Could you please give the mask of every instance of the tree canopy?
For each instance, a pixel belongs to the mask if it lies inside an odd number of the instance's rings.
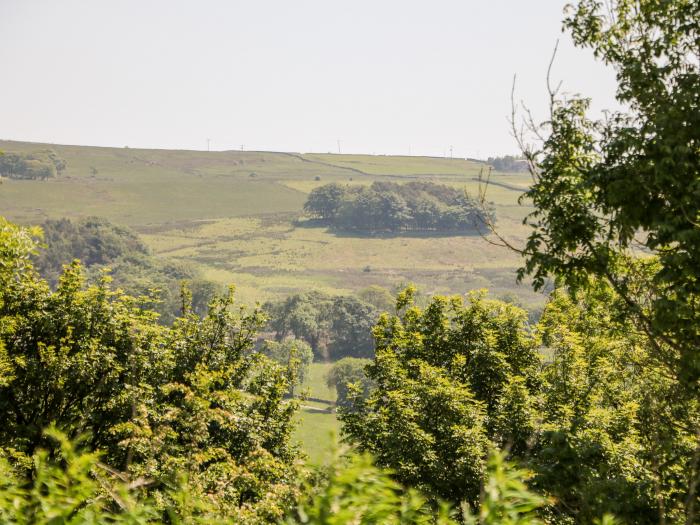
[[[436,298],[423,310],[413,305],[410,288],[398,297],[397,316],[383,315],[374,331],[377,342],[376,356],[368,365],[336,367],[345,398],[339,409],[345,436],[360,448],[375,455],[379,464],[391,468],[402,482],[436,498],[475,505],[484,479],[483,462],[490,443],[502,448],[533,470],[533,486],[552,499],[546,510],[556,523],[590,523],[609,513],[633,523],[680,522],[688,515],[689,502],[694,501],[693,480],[696,475],[697,424],[700,419],[700,401],[658,363],[649,337],[635,328],[634,320],[626,316],[626,303],[605,280],[592,279],[585,288],[575,292],[562,288],[554,292],[537,326],[529,326],[526,313],[516,306],[473,294],[466,305],[460,297]]]
[[[598,1],[583,0],[571,7],[564,23],[579,47],[592,49],[594,55],[615,69],[618,83],[617,97],[623,108],[596,122],[587,116],[591,100],[581,97],[561,98],[553,90],[550,119],[537,132],[545,141],[530,147],[522,143],[535,182],[524,196],[536,209],[525,220],[532,230],[524,250],[525,262],[519,276],[532,275],[536,287],[542,287],[548,275],[558,276],[571,288],[584,284],[589,274],[606,278],[627,303],[628,311],[656,345],[656,353],[688,387],[700,393],[700,281],[696,272],[700,265],[700,58],[697,43],[700,38],[700,3],[683,0],[658,2],[645,0],[613,2],[609,11]],[[629,258],[639,253],[654,254],[658,261],[646,284],[649,293],[643,303],[634,299],[627,270]]]
[[[424,311],[413,304],[410,287],[398,297],[397,316],[382,315],[374,332],[377,340],[376,358],[364,369],[373,386],[367,397],[358,391],[349,408],[341,408],[343,430],[360,448],[375,455],[379,463],[394,470],[399,480],[434,496],[456,502],[465,501],[475,505],[478,500],[489,442],[525,446],[521,437],[528,429],[516,427],[515,422],[528,421],[530,395],[538,386],[536,348],[525,327],[526,313],[513,305],[485,299],[481,294],[474,294],[465,306],[460,298],[436,297]]]
[[[564,502],[590,518],[592,502],[603,501],[616,513],[632,522],[696,522],[700,503],[700,422],[697,405],[700,389],[700,279],[700,68],[700,4],[686,0],[602,2],[583,0],[568,8],[564,24],[578,47],[585,48],[616,71],[619,108],[598,121],[589,117],[590,99],[579,96],[561,97],[557,89],[550,88],[550,117],[540,126],[526,118],[531,135],[516,133],[534,181],[522,199],[535,207],[524,222],[531,230],[523,250],[524,262],[518,277],[532,276],[536,288],[543,288],[550,277],[567,289],[577,306],[558,317],[544,333],[555,333],[554,364],[544,374],[552,410],[543,411],[555,433],[544,434],[553,440],[543,450],[556,456],[546,482]],[[543,323],[565,300],[555,297]],[[594,311],[604,322],[597,324],[588,314]],[[560,460],[572,461],[568,471]]]
[[[378,312],[375,307],[356,298],[349,296],[332,297],[318,292],[309,292],[301,294],[295,294],[280,302],[266,304],[265,308],[270,317],[268,327],[274,332],[276,340],[281,341],[290,336],[308,342],[317,360],[334,360],[346,357],[368,357],[373,354],[374,344],[371,330],[378,316]]]
[[[27,154],[13,153],[0,153],[0,175],[12,179],[23,179],[30,180],[37,179],[44,180],[58,176],[66,167],[66,162],[51,150],[36,152]]]
[[[375,182],[369,186],[342,186],[338,184],[329,184],[313,189],[304,207],[305,211],[311,216],[324,221],[342,230],[349,230],[369,232],[388,231],[392,232],[405,231],[470,231],[479,226],[483,221],[485,213],[492,215],[492,211],[485,211],[464,192],[452,187],[428,182],[415,181],[402,184],[386,182]]]
[[[36,268],[52,287],[56,286],[65,266],[78,258],[86,271],[88,282],[94,283],[100,280],[104,272],[108,270],[114,286],[122,289],[129,295],[143,298],[144,305],[160,314],[160,323],[171,324],[181,311],[180,289],[182,282],[186,280],[190,292],[193,311],[201,315],[205,314],[210,300],[219,292],[221,287],[210,281],[203,279],[193,266],[176,261],[152,256],[137,234],[128,228],[113,224],[104,218],[87,217],[75,220],[63,219],[50,219],[42,222],[43,240],[42,247],[33,257]]]
[[[53,443],[44,436],[44,429],[54,423],[70,440],[86,433],[90,449],[102,451],[104,463],[132,481],[142,477],[156,492],[184,473],[204,492],[216,492],[218,504],[239,507],[242,518],[280,517],[292,496],[298,474],[295,459],[298,452],[291,439],[296,402],[283,399],[296,375],[252,349],[259,329],[265,324],[262,312],[234,306],[232,292],[215,300],[205,318],[194,314],[186,301],[184,314],[169,328],[156,323],[156,314],[138,307],[134,299],[110,287],[108,278],[86,288],[82,270],[76,262],[63,273],[54,292],[34,271],[28,258],[35,245],[32,232],[1,221],[0,232],[3,247],[0,274],[0,413],[4,414],[0,437],[3,453],[21,472],[31,468],[33,455],[40,449],[53,449]]]

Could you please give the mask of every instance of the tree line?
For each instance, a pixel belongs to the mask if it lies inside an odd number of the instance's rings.
[[[506,156],[494,157],[489,157],[486,162],[495,170],[501,172],[528,172],[528,166],[526,158],[521,155],[504,155]]]
[[[154,257],[135,232],[127,227],[116,225],[101,217],[87,217],[78,219],[48,219],[42,223],[42,248],[32,256],[34,267],[53,289],[57,286],[65,267],[75,260],[81,260],[88,283],[96,283],[105,275],[109,276],[114,286],[122,289],[129,295],[140,298],[141,304],[158,313],[161,324],[171,324],[180,315],[182,308],[180,289],[183,282],[187,282],[192,310],[199,315],[205,315],[210,302],[222,288],[215,283],[201,278],[198,271],[189,265],[168,259]],[[281,301],[266,303],[263,308],[268,318],[264,331],[271,333],[275,341],[281,342],[291,337],[310,346],[316,361],[336,360],[347,356],[368,358],[374,354],[371,330],[379,315],[379,309],[391,309],[392,295],[388,290],[376,286],[360,291],[360,297],[344,296],[332,296],[318,292],[309,292],[292,295]]]
[[[0,154],[0,176],[13,179],[36,180],[36,179],[43,180],[56,177],[62,173],[66,167],[65,161],[52,150],[24,154],[16,153],[6,153]]]
[[[304,206],[305,212],[310,216],[342,230],[369,232],[429,231],[442,232],[470,231],[484,224],[485,214],[493,215],[493,211],[485,210],[462,190],[430,182],[414,181],[402,184],[378,181],[369,186],[345,186],[334,183],[321,186],[312,190]]]
[[[84,268],[88,282],[93,283],[98,282],[107,270],[115,286],[122,289],[131,296],[139,297],[142,305],[157,312],[161,323],[170,325],[181,312],[180,286],[183,281],[187,281],[194,313],[205,315],[210,300],[220,291],[220,286],[213,282],[202,278],[197,270],[190,265],[165,258],[155,258],[135,232],[126,227],[113,224],[104,218],[87,217],[74,220],[66,219],[49,219],[42,223],[42,249],[32,256],[35,267],[53,288],[57,285],[63,272],[63,268],[74,260],[80,260]]]

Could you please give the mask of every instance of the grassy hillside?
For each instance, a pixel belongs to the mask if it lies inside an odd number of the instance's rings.
[[[335,414],[332,410],[336,399],[335,391],[327,387],[326,376],[332,365],[328,363],[313,363],[310,367],[309,374],[304,385],[308,395],[311,399],[304,401],[298,415],[299,423],[296,430],[295,437],[300,441],[310,460],[315,463],[322,463],[330,459],[334,443],[337,443],[340,437],[340,424]]]
[[[376,180],[432,180],[466,189],[474,195],[478,190],[477,176],[484,165],[468,160],[423,157],[279,153],[263,152],[213,152],[48,145],[16,142],[0,142],[0,150],[11,152],[31,152],[51,148],[66,160],[67,168],[61,177],[47,181],[4,180],[0,188],[0,213],[20,223],[37,223],[49,218],[97,215],[138,230],[153,252],[197,264],[206,277],[222,283],[236,283],[241,300],[248,302],[278,298],[294,292],[313,288],[332,293],[351,293],[373,284],[391,288],[412,280],[428,293],[460,293],[472,288],[490,287],[496,295],[514,291],[525,305],[534,307],[542,300],[526,287],[515,287],[513,272],[519,261],[513,254],[485,243],[479,236],[339,236],[322,228],[294,226],[309,191],[324,183],[369,184]],[[519,224],[526,209],[516,203],[528,179],[522,174],[494,174],[488,197],[495,202],[501,229],[516,241],[523,236]]]
[[[526,307],[537,308],[543,300],[526,286],[516,286],[514,273],[519,261],[514,254],[486,243],[479,235],[338,235],[323,228],[296,225],[308,193],[317,186],[331,182],[347,184],[370,184],[375,180],[406,181],[420,179],[449,184],[476,194],[479,188],[478,175],[485,166],[476,162],[456,159],[354,155],[179,151],[47,145],[0,141],[0,150],[8,152],[34,152],[50,148],[66,161],[67,168],[60,178],[46,181],[3,180],[0,189],[0,214],[20,223],[37,223],[49,218],[95,215],[135,228],[154,254],[181,260],[199,267],[204,277],[225,284],[236,283],[240,301],[249,303],[281,298],[295,292],[317,289],[332,294],[351,294],[373,284],[390,289],[412,280],[426,293],[463,293],[473,288],[489,287],[495,296],[514,293]],[[297,435],[313,462],[326,460],[339,427],[335,414],[326,411],[329,404],[307,401],[300,413]],[[529,181],[524,174],[494,174],[488,197],[494,202],[501,231],[516,243],[524,237],[520,222],[527,210],[516,202]],[[313,364],[308,384],[311,397],[334,402],[334,394],[324,385],[328,364]]]

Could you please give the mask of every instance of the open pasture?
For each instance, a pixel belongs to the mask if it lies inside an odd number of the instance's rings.
[[[311,363],[308,376],[303,386],[310,399],[303,401],[298,416],[298,423],[295,434],[296,439],[301,443],[311,462],[316,463],[322,463],[331,459],[334,444],[340,441],[340,425],[334,410],[336,395],[334,390],[329,388],[326,383],[326,376],[332,364],[328,363]]]
[[[0,189],[0,214],[21,223],[38,223],[48,218],[96,215],[134,228],[155,255],[183,261],[198,267],[203,277],[224,284],[235,284],[239,301],[249,304],[282,298],[294,293],[314,289],[330,294],[351,294],[374,284],[392,290],[413,281],[424,294],[455,294],[478,288],[490,288],[492,295],[515,297],[527,308],[538,309],[545,300],[525,285],[516,286],[514,273],[520,261],[515,254],[486,242],[476,233],[465,235],[392,234],[364,235],[340,234],[318,226],[310,226],[303,220],[302,207],[310,190],[325,183],[369,184],[377,180],[393,181],[428,180],[464,189],[472,195],[480,193],[479,176],[486,173],[485,165],[472,161],[442,158],[252,152],[214,152],[151,150],[48,145],[0,141],[0,150],[26,153],[52,148],[68,165],[63,175],[51,181],[3,180]],[[313,462],[328,461],[334,437],[340,435],[336,414],[327,410],[336,396],[324,383],[329,363],[313,363],[306,386],[312,399],[302,402],[296,436]],[[517,203],[528,182],[527,175],[493,173],[487,199],[493,202],[502,234],[517,244],[525,239],[521,220],[530,209]]]
[[[274,299],[311,288],[334,294],[349,294],[373,284],[392,289],[413,281],[426,293],[462,293],[470,289],[488,287],[496,296],[513,291],[525,306],[536,308],[543,301],[526,286],[516,286],[514,276],[518,256],[485,242],[478,234],[437,236],[423,234],[385,235],[341,235],[322,227],[308,227],[300,220],[306,195],[317,186],[331,182],[350,184],[370,184],[376,180],[430,180],[462,188],[474,196],[480,191],[479,174],[485,174],[486,165],[471,160],[425,157],[315,154],[234,151],[216,152],[66,146],[0,141],[0,151],[28,152],[52,149],[67,162],[67,170],[58,178],[46,181],[4,180],[0,188],[0,213],[17,222],[37,223],[49,218],[96,215],[136,229],[155,254],[188,262],[199,267],[205,277],[224,284],[236,283],[240,300],[249,303]],[[493,174],[487,198],[494,203],[501,231],[516,243],[525,237],[520,222],[529,208],[517,202],[529,179],[523,174]]]

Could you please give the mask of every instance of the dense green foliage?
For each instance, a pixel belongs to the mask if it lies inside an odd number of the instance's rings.
[[[700,420],[700,401],[666,373],[655,357],[650,339],[635,328],[634,322],[625,316],[626,304],[605,281],[591,281],[583,292],[556,291],[534,330],[528,327],[526,312],[514,306],[473,294],[465,307],[460,298],[436,298],[424,311],[412,305],[410,288],[398,298],[399,316],[383,315],[376,328],[377,348],[375,360],[364,368],[372,387],[350,389],[350,405],[340,405],[344,433],[363,450],[374,453],[380,465],[392,468],[401,482],[448,501],[476,503],[483,480],[484,457],[490,442],[509,450],[512,456],[531,466],[535,487],[553,498],[546,515],[555,523],[589,523],[609,513],[632,523],[681,522],[689,502],[698,497],[692,490],[698,440],[695,430]],[[654,262],[640,263],[639,272],[653,272]],[[538,353],[549,357],[541,364]]]
[[[597,397],[589,398],[595,388],[578,392],[594,405],[569,420],[557,423],[569,427],[572,471],[586,489],[578,491],[578,505],[585,506],[602,497],[619,503],[634,522],[696,522],[700,513],[700,421],[696,407],[700,392],[700,82],[700,2],[684,0],[611,2],[608,6],[593,0],[582,0],[570,8],[565,23],[577,46],[592,49],[595,56],[615,69],[618,83],[616,96],[622,108],[597,121],[587,117],[591,100],[577,96],[562,98],[551,92],[551,119],[535,132],[543,139],[539,146],[524,149],[535,182],[524,197],[536,207],[524,222],[532,229],[523,252],[525,262],[519,277],[531,274],[538,288],[552,275],[572,290],[597,295],[602,278],[610,288],[608,301],[615,304],[616,319],[609,318],[602,307],[598,313],[609,322],[591,325],[589,333],[563,323],[557,330],[572,331],[583,344],[583,348],[569,340],[564,362],[576,363],[580,380],[617,385],[624,398],[606,396],[607,389],[600,390]],[[608,477],[579,468],[587,446],[589,457],[602,456],[610,468]],[[590,437],[581,418],[599,421],[599,415],[616,414],[605,431]],[[606,367],[597,368],[594,351],[604,339]],[[583,410],[575,397],[561,403],[557,410]],[[570,396],[576,383],[559,380],[563,392]],[[640,450],[635,455],[630,443],[621,444],[629,438]],[[642,385],[647,395],[632,387]],[[623,321],[613,333],[614,321]]]
[[[536,325],[520,307],[473,292],[465,298],[437,296],[420,308],[410,287],[399,294],[393,313],[375,317],[385,298],[378,289],[367,290],[366,300],[307,293],[267,307],[276,342],[255,344],[266,320],[263,310],[236,307],[231,293],[216,297],[200,315],[193,309],[190,289],[181,289],[181,315],[166,327],[141,299],[112,288],[108,276],[89,281],[77,261],[59,272],[63,254],[76,253],[96,268],[147,255],[135,236],[98,221],[55,223],[47,238],[57,247],[37,263],[53,269],[54,284],[42,279],[31,264],[40,231],[0,221],[0,521],[11,523],[389,523],[482,524],[697,523],[700,506],[700,194],[700,65],[698,53],[700,4],[686,0],[622,0],[609,3],[581,0],[564,22],[576,41],[616,68],[623,109],[599,123],[587,119],[588,100],[577,97],[562,101],[552,92],[552,114],[540,150],[524,152],[535,182],[524,197],[534,205],[520,278],[532,273],[537,289],[552,275],[558,283]],[[459,230],[473,203],[456,190],[425,183],[377,183],[370,187],[323,186],[310,195],[307,212],[340,228],[363,231]],[[297,405],[293,391],[313,355],[322,359],[357,356],[373,359],[341,359],[330,370],[327,383],[336,388],[344,436],[369,456],[352,456],[310,475],[290,437]],[[500,450],[522,466],[515,469]],[[530,493],[525,480],[542,495]]]
[[[182,478],[167,487],[166,507],[143,491],[143,480],[129,483],[107,470],[97,454],[82,450],[55,429],[49,429],[46,436],[59,444],[55,458],[42,449],[35,454],[31,478],[23,483],[5,460],[0,457],[0,521],[15,525],[95,525],[107,523],[139,525],[172,524],[240,524],[242,520],[235,508],[218,508],[207,493]],[[282,520],[269,520],[290,525],[314,524],[323,525],[356,523],[457,525],[460,521],[456,511],[443,504],[437,510],[417,491],[404,489],[391,478],[390,473],[377,468],[368,456],[353,456],[337,460],[323,472],[323,479],[306,487],[294,508],[290,507]],[[478,515],[463,513],[462,521],[469,524],[534,525],[542,523],[534,517],[534,511],[543,505],[543,499],[528,491],[523,482],[529,475],[505,461],[500,454],[494,453],[489,461],[488,480]]]
[[[37,179],[44,180],[55,177],[61,173],[66,167],[65,161],[58,156],[54,151],[49,150],[28,154],[0,153],[0,175],[8,178],[32,180]]]
[[[548,502],[540,496],[529,491],[525,482],[532,474],[528,471],[516,468],[513,464],[504,460],[504,454],[496,452],[491,454],[487,463],[487,476],[481,494],[478,511],[472,513],[469,508],[464,509],[464,524],[469,525],[541,525],[545,523],[538,517],[538,513]],[[614,525],[615,521],[607,514],[601,521],[601,525]]]
[[[346,357],[368,357],[373,355],[374,343],[371,332],[378,315],[377,310],[371,305],[352,297],[343,296],[333,297],[317,292],[311,292],[291,296],[279,303],[267,303],[265,308],[270,317],[269,326],[278,342],[289,336],[304,340],[310,345],[317,360],[334,360]]]
[[[371,357],[374,353],[374,341],[372,335],[372,329],[378,316],[377,310],[372,306],[352,297],[335,297],[330,310],[330,341],[328,349],[328,353],[331,360],[335,360],[345,357]]]
[[[148,250],[135,233],[127,228],[117,226],[104,219],[92,217],[74,221],[63,219],[45,221],[42,225],[44,247],[34,258],[35,266],[41,275],[48,280],[51,285],[56,285],[65,265],[69,264],[78,258],[87,269],[95,265],[104,266],[113,264],[121,258],[144,256],[148,254]]]
[[[289,440],[296,403],[284,398],[299,376],[298,342],[271,343],[264,351],[284,362],[281,366],[254,349],[257,333],[265,321],[261,311],[234,307],[232,294],[215,299],[204,318],[192,312],[186,287],[183,291],[183,315],[170,327],[159,325],[156,313],[140,308],[136,300],[110,288],[108,277],[88,286],[77,261],[66,269],[54,290],[33,270],[31,259],[41,230],[20,228],[2,220],[0,229],[0,412],[4,415],[0,438],[0,516],[8,523],[267,523],[286,519],[288,523],[327,523],[352,516],[364,523],[458,523],[445,506],[437,514],[433,501],[412,490],[404,491],[388,474],[359,458],[305,487],[306,474],[297,461],[299,451]],[[509,515],[517,523],[534,523],[528,516],[539,500],[524,489],[518,472],[503,480],[503,468],[481,506],[481,519],[485,524]],[[74,447],[78,438],[88,450],[83,454]]]
[[[524,252],[526,263],[520,275],[533,274],[536,286],[542,286],[548,274],[559,276],[572,288],[584,284],[589,273],[606,278],[627,303],[629,315],[635,318],[640,329],[650,335],[658,355],[688,387],[700,393],[700,280],[697,273],[700,266],[700,58],[697,44],[700,37],[700,3],[686,0],[658,1],[643,0],[614,2],[609,12],[598,1],[584,0],[571,10],[565,24],[578,46],[591,48],[596,56],[616,69],[618,82],[617,97],[624,109],[610,113],[604,121],[591,121],[586,114],[591,100],[576,97],[560,100],[553,95],[551,118],[545,126],[549,133],[540,149],[526,150],[535,182],[525,196],[537,209],[526,219],[532,230]],[[657,255],[659,264],[647,283],[649,300],[641,303],[633,299],[628,283],[625,260],[639,249]]]
[[[557,512],[574,514],[580,523],[586,523],[606,511],[632,523],[683,522],[687,512],[685,508],[696,497],[692,491],[698,440],[695,429],[700,421],[700,401],[672,379],[656,359],[654,348],[649,338],[635,329],[634,322],[625,316],[626,305],[608,283],[598,280],[589,282],[587,290],[569,294],[558,290],[545,310],[538,329],[538,338],[551,359],[542,372],[543,387],[532,448],[526,455],[536,473],[535,484],[558,498]]]
[[[20,472],[31,468],[31,458],[39,448],[51,448],[42,431],[53,423],[70,437],[87,433],[89,449],[102,451],[105,463],[131,480],[144,478],[155,493],[183,473],[204,492],[215,492],[218,505],[238,507],[242,521],[279,516],[292,498],[298,473],[295,462],[298,452],[290,440],[295,402],[283,399],[295,374],[252,350],[258,331],[265,323],[262,311],[234,307],[232,293],[214,300],[205,318],[192,313],[185,293],[183,315],[169,328],[156,324],[156,313],[140,309],[132,298],[110,288],[107,278],[86,288],[81,269],[76,263],[66,270],[54,292],[31,268],[28,255],[33,246],[30,232],[3,222],[0,229],[3,261],[0,274],[0,339],[4,345],[0,360],[0,413],[4,414],[0,437],[4,453]]]
[[[336,405],[344,409],[352,409],[352,399],[358,396],[365,398],[369,395],[372,384],[365,372],[365,368],[372,360],[350,357],[346,357],[335,362],[327,374],[326,381],[329,388],[333,388],[336,392]]]
[[[375,182],[370,186],[342,186],[338,184],[329,184],[314,189],[310,194],[304,208],[309,215],[322,220],[342,230],[369,232],[390,231],[470,231],[483,222],[485,212],[464,192],[448,186],[427,182],[416,182],[402,184],[383,182]]]
[[[431,495],[457,503],[462,501],[477,504],[489,443],[510,444],[514,450],[525,447],[528,430],[517,423],[529,423],[528,399],[538,383],[537,370],[538,360],[534,343],[528,335],[525,324],[526,313],[517,307],[496,301],[490,301],[478,294],[472,295],[467,306],[458,298],[437,297],[424,311],[412,304],[412,289],[407,289],[397,301],[398,316],[382,315],[374,332],[377,344],[375,361],[365,369],[374,386],[367,398],[357,391],[351,408],[341,409],[344,432],[362,449],[375,454],[379,464],[392,468],[401,482],[415,485]]]
[[[67,219],[47,220],[42,225],[44,246],[34,257],[35,265],[41,276],[47,279],[51,286],[56,286],[65,266],[78,258],[86,269],[88,282],[97,282],[107,268],[115,286],[123,289],[127,294],[143,298],[148,307],[158,312],[162,323],[171,324],[181,311],[180,289],[182,281],[187,281],[191,294],[192,310],[201,315],[205,315],[209,301],[221,290],[216,284],[201,278],[198,272],[189,265],[151,256],[147,248],[135,233],[128,228],[115,225],[102,218],[90,217],[72,221]]]
[[[0,523],[16,525],[101,525],[105,523],[139,525],[168,523],[175,524],[186,523],[199,524],[222,523],[239,523],[216,507],[196,485],[190,485],[185,478],[176,480],[165,489],[168,495],[165,507],[144,492],[144,479],[138,479],[131,482],[116,474],[100,461],[99,453],[82,450],[55,429],[48,429],[46,433],[51,442],[56,442],[55,455],[41,449],[34,455],[31,475],[28,479],[18,475],[4,458],[0,458]]]
[[[313,360],[313,353],[310,346],[306,342],[292,338],[287,338],[281,341],[264,341],[259,350],[263,354],[286,368],[290,375],[289,379],[290,387],[290,394],[294,395],[294,387],[298,384],[303,384],[308,376],[310,366]]]
[[[367,524],[400,524],[405,523],[450,525],[456,522],[450,519],[448,509],[442,508],[437,520],[434,511],[423,496],[413,490],[405,490],[384,471],[374,467],[369,456],[360,456],[351,459],[350,463],[334,465],[329,469],[327,484],[308,501],[302,503],[293,517],[287,522],[291,525],[297,523],[313,525],[344,525],[348,523]]]
[[[478,512],[474,514],[468,508],[454,509],[443,503],[436,508],[418,491],[404,489],[391,478],[388,472],[376,468],[368,456],[353,456],[349,461],[334,464],[327,474],[328,479],[310,500],[302,503],[292,519],[287,520],[289,525],[296,523],[319,525],[342,525],[353,523],[365,525],[376,524],[413,524],[456,525],[460,523],[488,525],[538,525],[542,523],[536,516],[536,511],[544,505],[545,500],[529,491],[523,482],[529,474],[507,462],[501,453],[492,453],[488,460],[487,473],[488,480],[481,498]]]

